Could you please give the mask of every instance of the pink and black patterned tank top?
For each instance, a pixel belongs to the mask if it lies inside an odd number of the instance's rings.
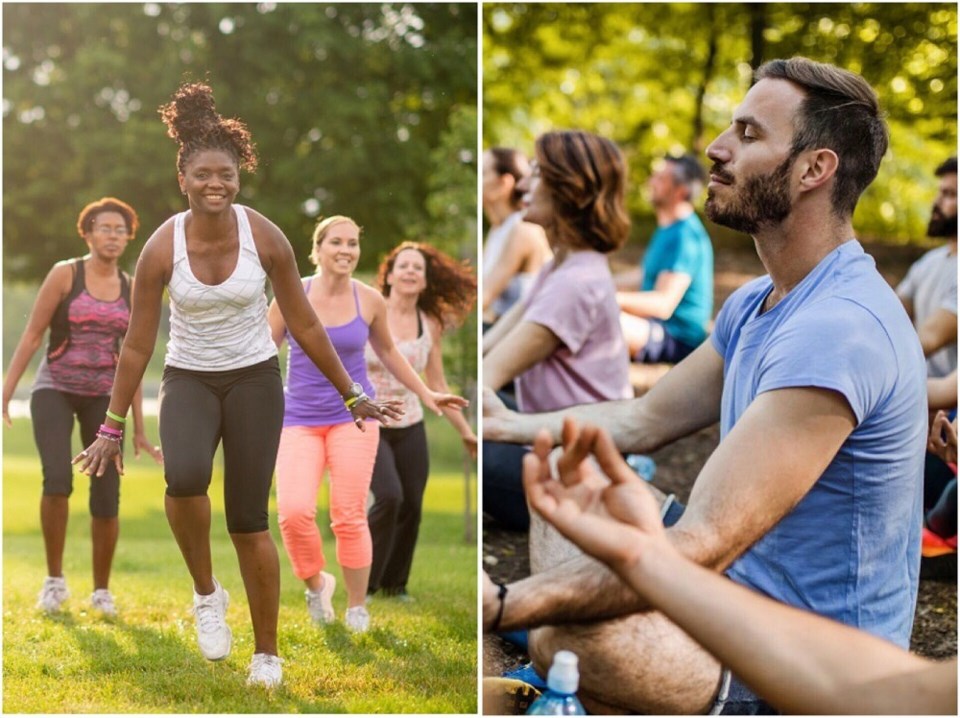
[[[121,345],[129,324],[130,310],[130,290],[128,277],[120,270],[121,296],[114,301],[102,301],[90,295],[85,286],[84,261],[78,258],[74,263],[74,281],[70,292],[57,308],[52,320],[48,349],[41,363],[33,390],[52,388],[63,392],[87,396],[110,395]]]
[[[423,410],[419,398],[390,373],[384,366],[368,343],[365,349],[367,374],[376,391],[378,400],[385,401],[393,400],[402,402],[403,417],[399,420],[391,421],[389,428],[403,428],[417,423],[423,420]],[[418,311],[418,338],[395,343],[397,349],[409,362],[418,375],[422,375],[426,367],[432,345],[432,338],[423,314]]]

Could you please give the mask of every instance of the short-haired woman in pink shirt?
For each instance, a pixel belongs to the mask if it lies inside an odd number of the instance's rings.
[[[626,164],[618,147],[610,140],[583,131],[565,131],[542,134],[535,143],[535,162],[531,176],[523,180],[525,220],[543,226],[555,256],[542,269],[525,300],[517,303],[484,337],[484,385],[495,391],[515,379],[518,411],[535,413],[562,409],[573,405],[632,397],[628,368],[628,352],[619,325],[619,311],[606,255],[624,244],[629,234],[629,219],[624,207]],[[525,529],[529,520],[519,475],[524,447],[484,442],[484,510],[506,527]]]

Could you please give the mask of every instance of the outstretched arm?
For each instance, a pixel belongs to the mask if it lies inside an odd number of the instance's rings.
[[[760,393],[706,463],[696,481],[683,517],[666,532],[676,549],[692,561],[720,572],[791,510],[819,478],[856,424],[851,408],[840,394],[822,389],[794,388]],[[588,557],[579,557],[512,585],[502,618],[503,628],[586,621],[623,615],[645,608],[645,603],[607,568]],[[564,428],[565,460],[558,462],[558,474],[564,484],[576,486],[578,492],[602,493],[607,479],[585,459],[588,452],[572,418]],[[544,460],[553,440],[548,432],[539,433],[533,448]],[[493,621],[488,610],[496,608],[487,592],[484,603],[484,619]],[[630,471],[618,453],[617,460],[624,471]]]
[[[425,372],[426,383],[433,391],[448,394],[449,390],[444,371],[442,355],[442,326],[435,320],[430,318],[426,330],[431,332],[432,341]],[[470,453],[471,457],[476,461],[478,445],[477,438],[460,407],[442,407],[443,414],[459,434],[466,450]]]
[[[618,291],[616,297],[621,310],[634,316],[655,318],[665,320],[672,317],[692,281],[691,275],[681,272],[662,271],[658,274],[654,288],[648,291]]]
[[[925,357],[928,356],[951,344],[955,344],[957,340],[958,317],[956,311],[950,311],[942,307],[927,317],[918,329],[918,334]]]
[[[568,416],[601,426],[611,433],[617,446],[624,452],[646,453],[719,421],[723,376],[723,360],[709,342],[705,342],[687,358],[671,370],[642,398],[581,405],[555,412],[536,414],[522,414],[508,411],[492,392],[485,392],[483,399],[484,418],[483,429],[485,440],[529,444],[540,429],[546,428],[555,443],[559,442],[563,417]]]
[[[669,539],[659,519],[656,503],[645,485],[625,466],[608,434],[585,426],[575,453],[567,459],[576,461],[586,452],[593,453],[612,483],[601,491],[593,493],[552,479],[543,452],[533,452],[524,459],[524,482],[530,504],[561,533],[591,555],[607,564],[631,589],[683,629],[773,705],[788,713],[902,713],[957,714],[957,659],[940,664],[924,660],[864,632],[779,603],[744,588],[684,557]]]
[[[439,393],[434,391],[425,384],[407,360],[397,349],[388,326],[386,301],[379,293],[369,288],[363,287],[370,301],[374,302],[375,309],[373,320],[370,325],[369,343],[386,369],[408,389],[419,397],[428,409],[438,415],[442,413],[441,407],[465,407],[468,403],[464,398],[447,393]]]
[[[9,403],[12,398],[18,383],[33,356],[42,343],[43,337],[52,320],[59,302],[69,293],[72,282],[72,269],[66,261],[57,264],[51,269],[40,288],[29,317],[27,324],[15,349],[4,380],[2,399],[2,417],[7,426],[12,426],[12,421],[9,414]]]

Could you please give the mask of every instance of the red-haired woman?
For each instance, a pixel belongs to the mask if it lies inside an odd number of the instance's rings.
[[[407,587],[421,519],[423,496],[429,473],[429,455],[420,400],[386,370],[376,354],[367,346],[367,371],[378,397],[403,402],[404,414],[401,420],[381,429],[371,488],[376,501],[367,516],[373,541],[373,561],[368,592],[407,598]],[[388,327],[396,345],[418,374],[423,374],[430,389],[443,393],[449,392],[443,368],[441,340],[444,329],[461,323],[473,307],[476,297],[476,279],[469,269],[428,244],[405,241],[390,252],[379,268],[378,284],[386,300]],[[477,455],[477,438],[459,408],[446,406],[443,411],[473,458]]]

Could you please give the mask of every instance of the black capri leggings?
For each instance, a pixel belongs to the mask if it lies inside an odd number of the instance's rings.
[[[405,590],[410,573],[422,514],[423,497],[429,473],[429,459],[424,423],[422,421],[408,427],[398,428],[381,428],[378,450],[370,487],[376,501],[367,516],[373,543],[373,554],[368,592],[372,593],[382,588],[385,593],[395,593]]]
[[[189,497],[206,495],[211,480],[213,459],[222,439],[224,459],[224,495],[227,527],[230,533],[254,533],[268,530],[268,501],[284,414],[284,398],[278,360],[273,357],[263,362],[236,370],[204,372],[165,366],[160,392],[159,429],[164,455],[164,471],[168,495],[172,497]]]
[[[38,389],[31,394],[31,414],[34,437],[41,461],[43,481],[42,491],[45,496],[71,496],[73,489],[73,475],[71,441],[75,415],[79,423],[82,447],[89,446],[96,438],[96,434],[109,406],[110,396],[84,396],[51,389]],[[92,477],[89,498],[89,508],[91,515],[97,518],[114,518],[118,516],[119,498],[119,477],[114,464],[110,462],[102,477]]]

